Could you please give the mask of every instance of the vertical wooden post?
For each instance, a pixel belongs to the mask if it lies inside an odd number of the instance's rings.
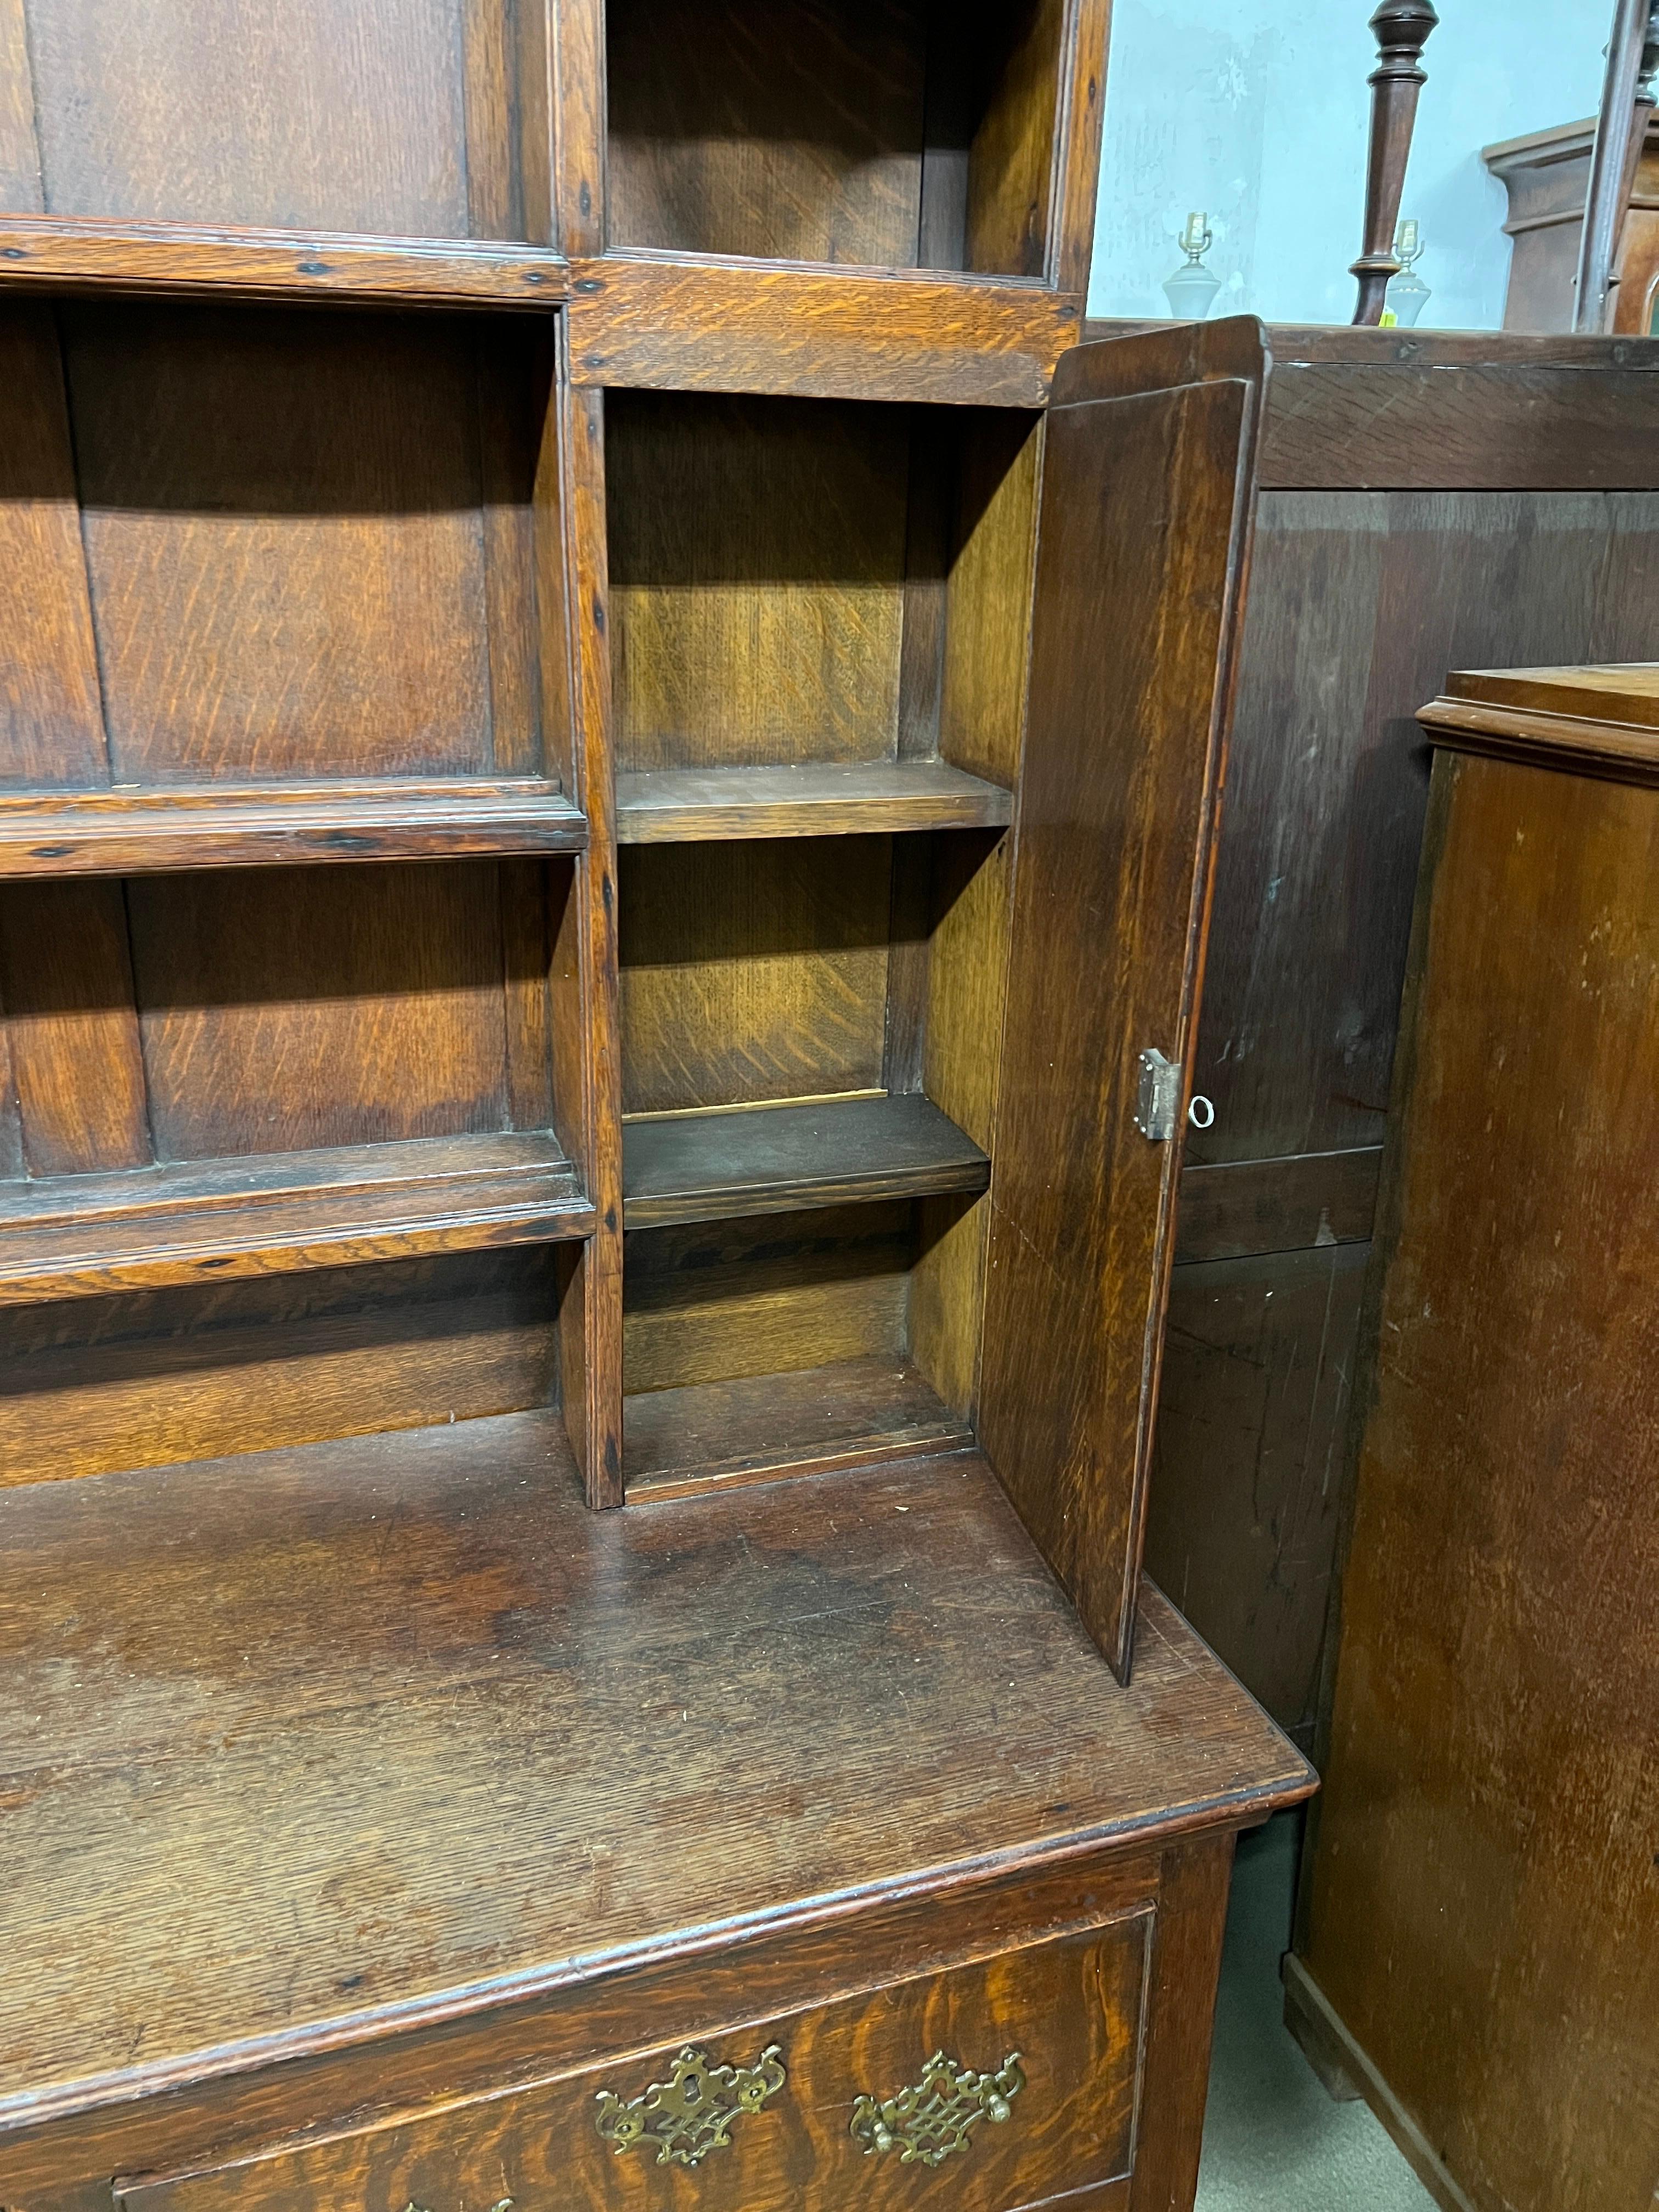
[[[1376,327],[1382,320],[1389,282],[1401,269],[1393,247],[1420,87],[1427,79],[1420,63],[1421,50],[1439,21],[1432,0],[1382,0],[1370,20],[1379,49],[1378,64],[1369,79],[1373,93],[1363,251],[1351,268],[1359,284],[1354,324]]]
[[[1576,284],[1573,325],[1574,331],[1600,333],[1606,325],[1608,299],[1634,172],[1633,150],[1638,155],[1653,103],[1645,82],[1659,58],[1654,44],[1655,11],[1651,0],[1617,0],[1593,154]]]

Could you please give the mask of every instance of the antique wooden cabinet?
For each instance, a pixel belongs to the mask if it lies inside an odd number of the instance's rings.
[[[1325,1632],[1331,1574],[1346,1504],[1345,1437],[1428,783],[1429,753],[1415,712],[1456,667],[1659,657],[1659,346],[1645,340],[1268,327],[1266,401],[1206,975],[1191,1081],[1214,1107],[1212,1125],[1187,1131],[1147,1534],[1150,1571],[1281,1723],[1312,1748],[1329,1697]]]
[[[1139,1571],[1177,1162],[1264,363],[1248,331],[1192,359],[1133,347],[1076,353],[1103,87],[1101,0],[951,9],[916,1],[15,0],[0,9],[0,1334],[1,2203],[11,2212],[223,2204],[368,2211],[1037,2203],[1168,2212],[1191,2201],[1232,1835],[1311,1786],[1306,1765]]]
[[[1656,1007],[1659,1006],[1659,666],[1652,664],[1457,674],[1423,716],[1437,756],[1381,1206],[1353,1539],[1345,1576],[1334,1725],[1296,1953],[1286,1963],[1287,2018],[1333,2087],[1367,2096],[1442,2204],[1500,2212],[1646,2212],[1659,2181],[1659,1782],[1654,1442],[1659,1405],[1655,1285]]]

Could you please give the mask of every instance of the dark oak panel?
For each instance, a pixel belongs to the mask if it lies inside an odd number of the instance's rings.
[[[1185,1166],[1181,1180],[1175,1256],[1177,1265],[1366,1242],[1371,1234],[1382,1151],[1374,1146],[1328,1153],[1307,1153],[1280,1158]]]
[[[1651,1598],[1659,1569],[1652,1474],[1659,1413],[1652,1189],[1659,1044],[1659,810],[1653,790],[1535,766],[1441,754],[1437,764],[1379,1231],[1383,1260],[1348,1560],[1327,1784],[1298,1951],[1310,1978],[1474,2203],[1573,2212],[1644,2201],[1653,2190],[1659,2094],[1651,2024],[1659,2013],[1659,1921],[1654,1911],[1659,1779],[1651,1749],[1659,1679]]]
[[[630,1121],[624,1127],[624,1221],[628,1228],[818,1206],[848,1200],[983,1189],[989,1181],[990,1164],[981,1149],[925,1097],[915,1094],[824,1101],[817,1103]]]
[[[1251,507],[1254,405],[1265,368],[1253,325],[1222,323],[1190,339],[1199,380],[1121,398],[1091,397],[1106,354],[1133,355],[1156,368],[1161,346],[1085,349],[1064,367],[1048,431],[1032,656],[1030,714],[1016,866],[1003,1084],[994,1165],[980,1436],[1023,1518],[1119,1673],[1127,1674],[1179,1161],[1176,1146],[1152,1144],[1134,1126],[1139,1053],[1151,1046],[1184,1063],[1199,1000],[1214,809],[1227,728],[1237,597]],[[1075,1360],[1048,1358],[1056,1343],[1090,1347]]]

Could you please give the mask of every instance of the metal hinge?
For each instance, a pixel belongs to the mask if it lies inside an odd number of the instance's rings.
[[[1143,1049],[1139,1057],[1139,1083],[1134,1125],[1146,1138],[1157,1142],[1167,1142],[1174,1137],[1177,1124],[1182,1072],[1180,1063],[1170,1060],[1158,1048]]]

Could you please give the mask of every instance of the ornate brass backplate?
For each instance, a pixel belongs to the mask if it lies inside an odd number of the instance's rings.
[[[653,2083],[639,2097],[625,2101],[609,2090],[599,2092],[598,2132],[621,2154],[648,2142],[657,2148],[656,2163],[695,2166],[714,2150],[730,2147],[730,2128],[736,2118],[757,2110],[785,2086],[787,2077],[779,2045],[770,2045],[750,2068],[711,2064],[705,2052],[690,2045],[682,2050],[665,2083]]]
[[[1025,2085],[1018,2052],[1010,2053],[996,2074],[975,2073],[939,2051],[927,2063],[921,2082],[883,2100],[860,2094],[854,2106],[850,2131],[865,2147],[866,2156],[898,2151],[901,2164],[917,2161],[936,2167],[954,2152],[965,2152],[970,2148],[970,2130],[982,2118],[998,2124],[1010,2118],[1010,2101]]]

